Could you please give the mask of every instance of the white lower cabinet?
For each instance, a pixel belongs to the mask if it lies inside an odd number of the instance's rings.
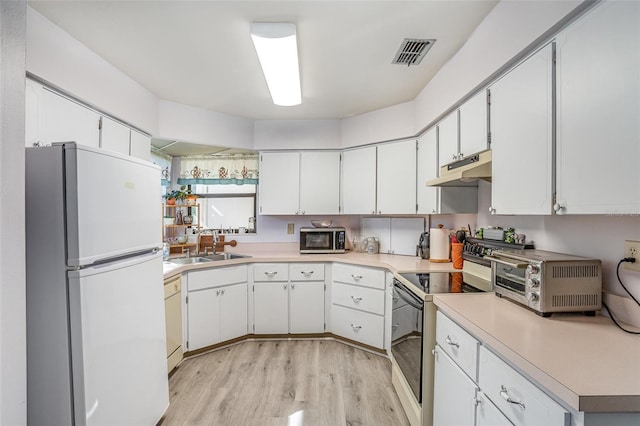
[[[325,292],[324,271],[324,264],[315,264],[299,263],[290,265],[284,264],[259,264],[254,266],[254,283],[253,287],[254,307],[254,334],[323,333],[325,321],[324,314],[324,296]]]
[[[531,426],[535,425],[556,426],[569,426],[571,418],[570,412],[500,358],[462,328],[442,313],[438,311],[436,322],[436,346],[434,350],[435,364],[433,425],[470,425],[481,426],[514,425]]]
[[[436,345],[434,352],[435,361],[434,380],[433,426],[449,426],[474,425],[475,416],[474,401],[476,396],[477,388],[475,384],[459,367],[447,354],[440,346]]]
[[[186,301],[187,321],[187,350],[191,351],[243,336],[247,334],[247,265],[190,272],[187,276],[187,285],[188,289]]]
[[[333,268],[331,319],[332,332],[336,335],[377,348],[384,348],[385,308],[385,272],[381,270],[351,265],[335,264]]]

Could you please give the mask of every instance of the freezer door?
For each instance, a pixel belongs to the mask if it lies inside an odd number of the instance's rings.
[[[164,296],[161,253],[150,255],[140,256],[124,261],[93,268],[68,272],[70,309],[69,316],[70,322],[74,405],[76,425],[129,425],[156,424],[169,405],[164,309]]]
[[[107,151],[69,143],[65,145],[65,167],[68,258],[67,262],[68,266],[89,265],[97,260],[116,257],[129,253],[142,251],[161,246],[161,230],[162,222],[160,204],[160,168],[152,163]]]

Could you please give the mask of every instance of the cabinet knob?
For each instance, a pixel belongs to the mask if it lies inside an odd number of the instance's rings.
[[[216,293],[216,295],[220,295],[220,290],[217,290]]]
[[[558,203],[557,203],[553,205],[553,208],[555,212],[559,212],[565,208],[564,206]]]
[[[292,283],[290,286],[291,289],[294,289],[295,288],[295,284]]]
[[[225,289],[222,289],[221,292],[222,295],[224,295],[225,291]]]
[[[378,210],[377,214],[382,214],[381,210]]]
[[[489,212],[490,214],[494,214],[496,213],[496,209],[492,208],[494,207],[489,207]]]
[[[283,284],[284,291],[285,290],[287,289],[287,284]]]
[[[306,214],[306,211],[304,210],[303,209],[301,213],[302,215]]]
[[[394,330],[398,328],[400,324],[398,323],[396,323],[392,325],[392,329]]]
[[[376,214],[376,211],[374,210],[373,209],[372,214]]]

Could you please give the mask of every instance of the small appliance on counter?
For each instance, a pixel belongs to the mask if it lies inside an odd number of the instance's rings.
[[[539,315],[547,317],[556,312],[583,312],[587,315],[595,315],[595,311],[601,309],[602,297],[602,269],[600,260],[581,257],[539,250],[521,250],[501,249],[483,257],[492,263],[492,285],[497,296],[504,297],[528,307]]]
[[[302,227],[300,230],[300,254],[309,254],[314,253],[318,254],[345,253],[346,231],[345,227]]]
[[[424,259],[429,259],[430,253],[430,241],[429,232],[422,232],[419,238],[418,244],[416,247],[416,255]]]

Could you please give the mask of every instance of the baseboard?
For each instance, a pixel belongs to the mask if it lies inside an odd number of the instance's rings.
[[[603,292],[603,300],[612,312],[618,322],[640,329],[640,306],[637,305],[634,300],[629,297],[623,297],[611,293]],[[602,312],[607,312],[604,308]]]

